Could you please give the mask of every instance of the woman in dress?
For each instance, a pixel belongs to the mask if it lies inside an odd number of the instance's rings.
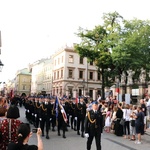
[[[105,130],[108,134],[110,132],[111,122],[111,108],[109,107],[107,112],[106,112],[105,125]]]
[[[19,126],[22,122],[19,120],[18,119],[20,116],[19,110],[17,106],[11,105],[7,111],[6,116],[6,118],[2,120],[1,125],[0,131],[2,132],[2,142],[0,142],[0,150],[6,150],[9,142],[17,142],[17,137],[18,139],[17,132]]]
[[[118,108],[116,114],[117,121],[116,122],[114,127],[115,131],[115,135],[119,136],[123,136],[123,127],[120,123],[120,121],[123,117],[122,104],[123,103],[119,103],[117,106]]]

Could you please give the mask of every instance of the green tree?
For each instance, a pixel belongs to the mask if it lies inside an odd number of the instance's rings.
[[[123,70],[127,75],[127,70],[131,69],[136,72],[134,76],[134,80],[139,78],[140,70],[142,68],[146,70],[148,75],[150,68],[150,31],[150,21],[145,21],[136,19],[130,20],[124,20],[122,16],[116,12],[112,13],[104,14],[103,17],[103,24],[97,26],[92,30],[90,30],[79,28],[77,35],[81,40],[80,44],[76,44],[75,49],[81,57],[87,57],[89,61],[94,61],[96,66],[98,70],[102,76],[102,98],[104,98],[104,89],[106,86],[110,86],[115,83],[115,77],[118,76],[120,80]],[[127,83],[127,78],[126,81]]]

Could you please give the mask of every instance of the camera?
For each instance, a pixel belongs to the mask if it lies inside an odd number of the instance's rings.
[[[33,133],[37,133],[37,128],[35,128],[33,129],[32,130]]]

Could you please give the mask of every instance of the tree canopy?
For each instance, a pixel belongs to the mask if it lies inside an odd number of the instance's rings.
[[[110,86],[115,83],[115,77],[118,76],[120,77],[123,71],[127,74],[127,70],[131,69],[136,72],[134,78],[137,79],[139,78],[140,70],[142,67],[148,73],[150,69],[150,20],[139,20],[135,18],[132,20],[125,20],[117,11],[112,13],[105,13],[102,18],[104,22],[100,25],[95,26],[93,30],[84,29],[80,27],[76,35],[81,39],[80,43],[76,44],[75,49],[81,57],[87,57],[88,61],[93,61],[98,69],[102,76],[102,95],[104,99],[104,89],[106,86]]]

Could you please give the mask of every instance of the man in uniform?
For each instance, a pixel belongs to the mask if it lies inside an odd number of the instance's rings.
[[[101,111],[98,110],[98,102],[96,101],[95,100],[92,104],[92,110],[91,110],[88,112],[87,113],[85,121],[85,137],[89,138],[87,140],[87,150],[91,150],[91,147],[94,136],[96,141],[96,146],[97,150],[101,150],[101,136],[103,125],[103,119]]]
[[[40,110],[41,108],[40,115],[40,121],[41,119],[40,125],[42,132],[42,136],[44,136],[44,131],[45,125],[46,123],[46,139],[49,139],[49,135],[50,125],[50,121],[52,116],[51,111],[52,107],[51,109],[51,104],[49,102],[49,98],[47,96],[43,99],[43,103],[41,105]]]
[[[63,136],[61,137],[66,138],[65,131],[66,131],[67,123],[68,120],[67,119],[66,111],[65,108],[66,110],[65,106],[65,102],[61,99],[59,103],[58,112],[58,116],[57,121],[58,119],[58,136],[62,135],[60,133],[61,128],[63,131]]]
[[[81,137],[85,138],[84,137],[84,125],[86,113],[86,105],[84,101],[84,98],[82,97],[80,97],[80,101],[81,102],[77,103],[76,107],[77,117],[77,134],[80,135],[80,125],[81,127],[81,133],[82,131]]]

